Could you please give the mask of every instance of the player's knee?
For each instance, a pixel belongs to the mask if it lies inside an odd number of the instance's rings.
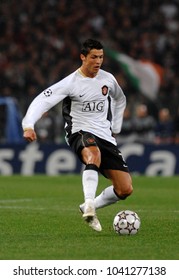
[[[122,193],[122,195],[123,199],[124,199],[131,195],[133,191],[133,188],[131,184],[130,184],[127,186],[126,187]]]
[[[115,189],[116,195],[122,200],[126,199],[126,198],[132,194],[133,190],[132,184],[130,183],[123,185],[123,187],[118,190]]]

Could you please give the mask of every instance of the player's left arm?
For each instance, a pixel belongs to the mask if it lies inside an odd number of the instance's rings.
[[[117,134],[119,134],[121,130],[123,119],[124,109],[125,111],[126,105],[126,98],[121,88],[118,84],[116,80],[114,80],[114,82],[111,94],[111,101],[112,119],[112,131],[114,135]]]

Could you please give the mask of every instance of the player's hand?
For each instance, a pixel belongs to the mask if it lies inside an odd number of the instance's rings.
[[[37,138],[35,131],[33,129],[29,128],[30,129],[25,129],[24,132],[23,136],[27,141],[31,142],[36,140]]]
[[[115,139],[117,136],[117,134],[113,133],[112,134],[112,135]]]

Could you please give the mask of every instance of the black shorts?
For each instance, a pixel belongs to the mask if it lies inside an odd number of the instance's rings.
[[[129,171],[127,164],[123,158],[123,157],[117,146],[107,141],[96,136],[91,133],[82,131],[79,131],[79,132],[72,134],[69,139],[69,144],[70,146],[78,156],[81,161],[82,162],[81,152],[84,147],[94,146],[98,146],[100,150],[101,154],[101,164],[99,168],[99,170],[104,176],[104,170],[106,169],[119,170],[126,172],[130,172]]]

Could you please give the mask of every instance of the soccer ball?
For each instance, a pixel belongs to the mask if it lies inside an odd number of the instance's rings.
[[[113,225],[114,231],[120,235],[133,235],[137,233],[140,227],[140,223],[141,224],[139,216],[133,211],[128,210],[125,210],[118,212],[114,218]]]

